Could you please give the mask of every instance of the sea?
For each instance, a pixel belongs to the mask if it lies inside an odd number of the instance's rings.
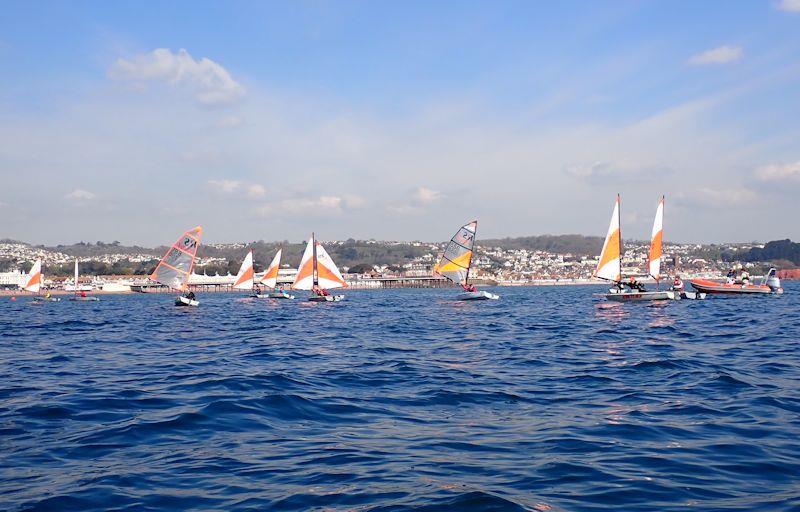
[[[198,294],[199,308],[176,308],[167,294],[104,295],[100,302],[32,304],[27,298],[0,298],[0,510],[359,511],[664,511],[675,510],[800,511],[800,285],[790,282],[780,296],[724,297],[651,304],[620,304],[603,301],[599,286],[496,288],[500,301],[457,302],[454,289],[351,290],[340,303],[259,300],[233,294]]]

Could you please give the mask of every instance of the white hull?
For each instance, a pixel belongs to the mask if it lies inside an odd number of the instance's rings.
[[[684,291],[680,293],[681,299],[694,300],[703,300],[706,298],[707,294],[703,292],[688,292]]]
[[[467,301],[476,300],[499,300],[499,295],[494,294],[484,291],[477,291],[475,292],[464,292],[460,293],[456,296],[457,300]]]
[[[253,297],[261,299],[294,299],[294,296],[286,293],[275,292],[271,292],[267,294],[254,294]]]
[[[666,291],[651,291],[637,292],[624,291],[626,292],[612,291],[606,294],[605,295],[606,299],[619,302],[632,302],[647,301],[670,300],[679,300],[681,295],[676,295],[676,292],[669,290]]]
[[[192,300],[187,298],[183,296],[180,296],[176,298],[175,303],[176,306],[191,306],[195,307],[200,305],[198,300]]]
[[[340,301],[344,299],[344,295],[329,295],[327,296],[312,296],[308,298],[308,301],[315,302],[336,302]]]
[[[36,296],[33,300],[37,302],[58,302],[62,300],[58,297],[53,297]]]

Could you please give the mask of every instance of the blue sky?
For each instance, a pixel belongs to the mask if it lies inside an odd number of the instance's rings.
[[[624,238],[646,238],[659,196],[667,194],[665,233],[667,240],[709,242],[800,238],[797,198],[800,182],[800,0],[740,2],[176,2],[168,3],[76,2],[8,3],[0,22],[0,220],[0,236],[47,243],[114,239],[151,245],[167,242],[185,229],[201,222],[209,241],[304,239],[312,229],[323,239],[359,238],[444,240],[467,219],[479,218],[482,238],[563,232],[604,235],[615,193],[622,193]]]

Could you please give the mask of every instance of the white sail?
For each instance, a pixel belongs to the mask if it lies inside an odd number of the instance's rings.
[[[663,233],[663,219],[665,198],[662,196],[661,200],[658,205],[654,221],[651,237],[651,241],[649,255],[649,274],[656,280],[660,280],[660,269],[662,253]]]
[[[321,244],[317,242],[317,274],[319,287],[323,289],[333,289],[347,286],[346,282],[332,259]]]
[[[195,259],[202,233],[202,227],[198,226],[186,232],[169,248],[149,278],[164,285],[176,290],[184,291],[194,267]]]
[[[35,261],[24,283],[20,287],[27,291],[37,293],[40,291],[43,280],[41,269],[42,264],[40,259]]]
[[[247,254],[242,263],[235,279],[233,288],[241,290],[252,290],[254,283],[253,252],[251,249]]]
[[[78,260],[76,257],[75,261],[74,270],[74,291],[77,296],[78,293],[78,289],[79,291],[78,284],[79,273],[78,264]]]
[[[621,281],[621,266],[620,262],[621,256],[620,206],[620,197],[617,196],[608,231],[605,240],[598,265],[593,276],[600,278],[613,281]]]
[[[313,236],[308,241],[304,252],[294,281],[291,287],[292,289],[303,290],[310,290],[313,288],[314,280],[313,259],[314,255],[313,245],[314,247],[314,239]]]
[[[280,265],[282,253],[282,248],[277,251],[276,254],[261,280],[261,281],[265,286],[273,288],[277,286],[277,281]]]

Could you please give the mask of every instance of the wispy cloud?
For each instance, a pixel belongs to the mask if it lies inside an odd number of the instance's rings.
[[[755,191],[742,187],[725,189],[700,188],[689,192],[684,192],[676,195],[675,201],[678,205],[692,208],[715,209],[724,209],[728,210],[739,207],[750,206],[761,198]]]
[[[111,79],[136,83],[161,82],[173,87],[188,90],[201,104],[214,105],[231,103],[244,96],[245,90],[223,66],[205,57],[195,60],[184,48],[175,53],[165,48],[159,48],[149,53],[138,55],[130,59],[119,58],[109,69],[108,74]]]
[[[241,186],[241,182],[236,180],[221,179],[219,180],[208,180],[208,185],[216,191],[228,194],[232,193],[237,190]]]
[[[796,162],[780,164],[773,164],[762,166],[756,169],[756,177],[762,181],[769,182],[800,182],[800,161]]]
[[[92,200],[97,196],[95,194],[89,191],[81,189],[75,189],[63,197],[68,200],[75,202],[84,202]]]
[[[776,7],[780,10],[788,12],[800,12],[800,0],[782,0],[777,3]]]
[[[594,162],[592,163],[576,163],[568,164],[563,167],[563,172],[570,177],[592,184],[600,184],[615,185],[663,179],[673,172],[669,167],[649,164],[638,165],[626,164],[614,164],[607,162]]]
[[[267,192],[265,187],[259,184],[251,184],[247,186],[246,193],[247,197],[254,199],[259,199],[265,197]]]
[[[723,45],[700,53],[693,56],[688,60],[688,64],[696,66],[725,64],[737,61],[742,58],[743,54],[742,48],[737,46]]]
[[[441,192],[425,187],[418,187],[413,194],[413,198],[420,203],[425,204],[429,204],[438,200],[442,198],[443,196]]]

